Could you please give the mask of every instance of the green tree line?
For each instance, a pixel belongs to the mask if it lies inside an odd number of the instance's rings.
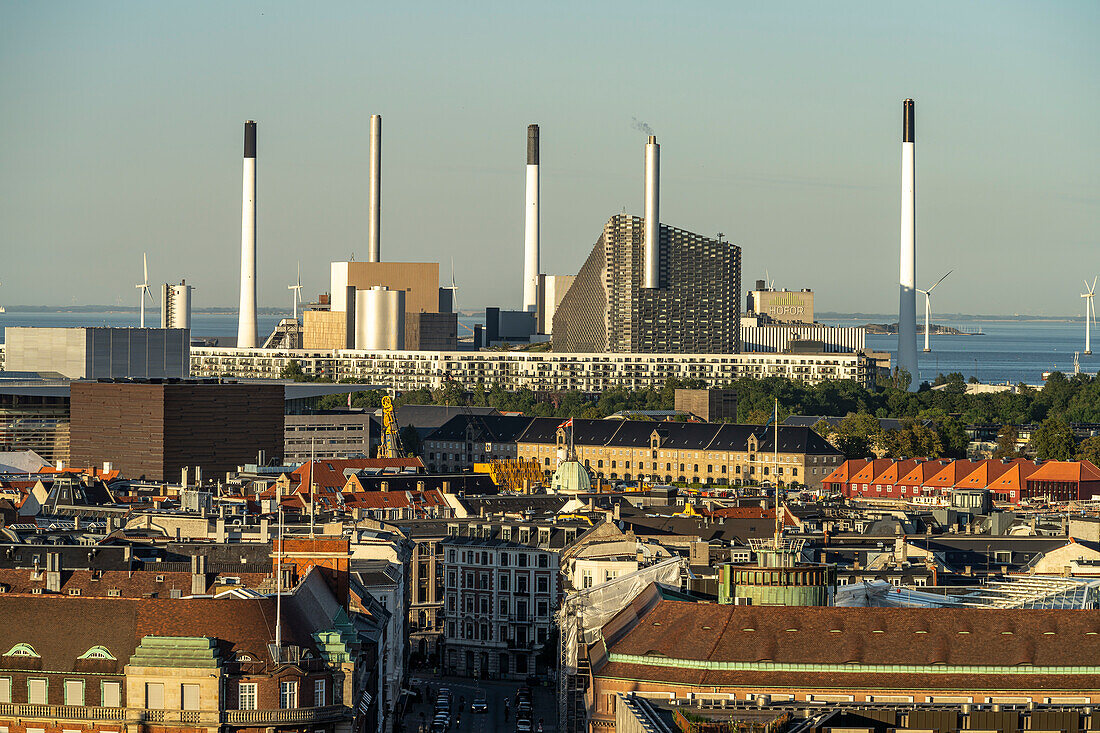
[[[812,385],[780,377],[737,379],[724,386],[735,391],[737,398],[737,422],[763,424],[771,417],[777,400],[780,421],[793,414],[847,417],[837,428],[817,427],[847,455],[856,457],[878,452],[893,456],[964,457],[968,440],[963,427],[969,424],[1019,425],[1043,424],[1031,440],[1038,458],[1069,458],[1087,451],[1091,455],[1100,454],[1100,438],[1075,443],[1068,422],[1100,422],[1100,378],[1080,374],[1067,377],[1055,371],[1040,389],[1022,385],[1012,392],[967,394],[965,378],[959,372],[941,376],[912,393],[903,388],[908,378],[881,380],[876,389],[868,389],[853,380],[827,381]],[[454,382],[436,390],[419,389],[394,396],[394,405],[417,404],[485,406],[532,416],[599,419],[624,410],[673,410],[675,388],[701,388],[702,381],[670,379],[659,389],[612,388],[596,396],[575,391],[539,392],[478,387],[467,392]],[[352,394],[352,406],[373,409],[380,407],[382,391],[365,391]],[[302,381],[332,381],[307,377],[293,360],[283,371],[282,377]],[[874,418],[894,418],[903,421],[902,430],[882,432]],[[347,395],[331,395],[323,399],[320,406],[329,410],[347,405]],[[1016,447],[997,451],[1010,458]]]

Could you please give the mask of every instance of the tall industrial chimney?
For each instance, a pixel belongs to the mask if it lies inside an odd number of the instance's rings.
[[[913,99],[906,99],[903,103],[903,120],[901,182],[900,255],[900,292],[898,334],[898,368],[908,371],[912,378],[910,389],[915,389],[918,378],[916,323],[916,298],[915,281],[916,259],[915,188],[915,159],[914,154],[915,132],[915,112]]]
[[[244,143],[242,209],[241,262],[240,300],[237,348],[255,348],[257,343],[256,284],[256,122],[246,120]]]
[[[380,262],[381,190],[381,152],[382,120],[380,115],[375,114],[370,117],[369,185],[368,258],[368,262]]]
[[[645,150],[644,232],[644,288],[659,288],[659,256],[660,236],[659,203],[660,149],[655,136],[650,135]]]
[[[534,311],[537,307],[538,278],[540,269],[540,232],[539,203],[540,193],[539,164],[539,128],[537,124],[530,124],[527,131],[526,197],[525,206],[525,238],[523,282],[523,310]]]

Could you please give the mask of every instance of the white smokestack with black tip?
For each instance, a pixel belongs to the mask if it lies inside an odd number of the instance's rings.
[[[539,126],[535,124],[528,125],[527,146],[524,255],[523,290],[523,310],[534,311],[537,307],[538,278],[540,270],[540,215],[539,210],[540,188],[539,165]]]
[[[239,317],[237,347],[242,348],[253,348],[257,347],[256,275],[256,122],[246,120],[245,127],[243,169],[241,256],[241,271]]]
[[[381,150],[382,122],[380,114],[373,114],[370,119],[369,160],[369,204],[368,227],[368,262],[380,262],[381,190]]]
[[[900,259],[899,280],[900,292],[898,334],[898,367],[909,372],[912,378],[910,389],[914,389],[918,379],[916,324],[916,235],[915,212],[915,112],[913,99],[906,99],[903,103],[903,132],[902,139],[900,245]]]
[[[659,204],[660,150],[654,135],[650,135],[645,150],[644,230],[644,288],[659,288],[659,253],[660,237]]]

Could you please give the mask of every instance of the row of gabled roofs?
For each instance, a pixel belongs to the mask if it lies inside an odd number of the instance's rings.
[[[847,494],[852,487],[894,486],[944,490],[953,489],[987,489],[995,493],[1008,493],[1025,489],[1028,481],[1043,481],[1073,483],[1100,482],[1100,469],[1087,460],[1073,461],[1033,461],[1021,458],[1011,460],[989,459],[974,461],[963,459],[848,459],[822,480],[824,486],[838,489]]]

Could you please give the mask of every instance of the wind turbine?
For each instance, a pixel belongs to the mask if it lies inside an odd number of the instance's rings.
[[[1095,313],[1094,298],[1097,279],[1095,276],[1091,288],[1085,280],[1084,283],[1087,292],[1080,295],[1086,302],[1085,323],[1086,327],[1085,334],[1085,346],[1084,355],[1091,355],[1091,322],[1095,320]]]
[[[451,308],[452,312],[457,314],[458,312],[457,294],[458,290],[455,279],[453,257],[451,259],[451,285],[443,288],[451,291],[452,295]],[[459,328],[465,328],[472,335],[474,334],[474,330],[459,320],[457,321]]]
[[[300,279],[300,260],[297,267],[297,277],[296,284],[289,285],[288,288],[292,292],[293,310],[293,317],[295,322],[297,322],[297,308],[298,304],[301,300],[301,293],[302,287]]]
[[[143,257],[144,279],[142,283],[135,286],[139,291],[140,328],[145,328],[145,298],[148,297],[151,303],[155,303],[151,295],[148,281],[147,254],[143,252]]]
[[[951,270],[937,281],[931,287],[926,290],[915,288],[919,292],[925,294],[926,299],[925,310],[925,324],[924,335],[925,337],[924,352],[930,352],[930,298],[931,292],[954,270]]]
[[[458,289],[456,284],[453,257],[451,259],[451,285],[443,288],[450,290],[452,294],[452,312],[458,312],[457,295]]]

